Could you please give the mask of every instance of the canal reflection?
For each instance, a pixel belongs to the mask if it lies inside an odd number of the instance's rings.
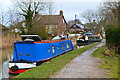
[[[0,72],[0,79],[3,78],[9,78],[8,65],[8,61],[12,59],[13,51],[13,47],[9,47],[9,48],[2,49],[1,53],[2,51],[1,55],[2,53],[2,58],[0,60],[2,60],[2,64],[0,64],[1,71]],[[1,77],[1,75],[2,75],[2,76]]]

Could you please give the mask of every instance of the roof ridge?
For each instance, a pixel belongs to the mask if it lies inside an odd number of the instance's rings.
[[[41,16],[62,16],[60,15],[38,15]]]

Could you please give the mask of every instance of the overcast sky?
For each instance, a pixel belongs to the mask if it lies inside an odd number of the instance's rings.
[[[57,3],[55,4],[56,14],[59,14],[59,10],[63,10],[64,15],[66,20],[69,21],[67,20],[72,20],[76,17],[74,17],[76,13],[78,19],[79,19],[83,22],[85,22],[83,18],[81,17],[81,13],[83,13],[85,11],[90,9],[91,10],[96,10],[98,7],[101,1],[104,1],[102,0],[53,0]],[[7,10],[7,8],[11,6],[11,4],[12,0],[1,0],[0,3],[0,9],[3,8],[1,9]]]
[[[90,9],[91,10],[97,10],[100,3],[98,2],[61,2],[63,3],[61,8],[61,6],[59,6],[59,11],[60,9],[63,10],[63,13],[67,21],[70,20],[76,19],[75,18],[75,13],[77,15],[77,19],[80,19],[81,21],[85,20],[81,17],[81,14],[85,12],[85,11]],[[57,12],[59,12],[58,10]],[[60,3],[60,5],[61,5],[61,4]]]

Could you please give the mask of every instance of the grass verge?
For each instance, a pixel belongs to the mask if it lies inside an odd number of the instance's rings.
[[[13,77],[16,78],[48,78],[56,72],[63,68],[64,66],[65,65],[74,58],[78,56],[87,50],[99,44],[100,43],[94,43],[96,44],[89,45],[82,48],[71,51],[66,53],[67,54],[61,55],[51,60],[46,62],[41,65],[34,68],[30,69],[25,72],[20,74],[20,75]]]
[[[111,50],[106,49],[105,45],[102,47],[97,49],[92,55],[94,57],[102,58],[101,64],[103,64],[98,68],[102,68],[107,69],[107,73],[106,71],[107,75],[106,77],[111,78],[118,78],[118,75],[120,75],[120,72],[118,70],[118,56],[119,58],[118,54],[116,54]]]

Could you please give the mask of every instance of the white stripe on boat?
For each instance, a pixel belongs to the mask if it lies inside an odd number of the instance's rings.
[[[19,69],[25,69],[29,68],[36,67],[36,62],[34,63],[9,63],[9,68],[10,68],[16,64],[17,65]]]

